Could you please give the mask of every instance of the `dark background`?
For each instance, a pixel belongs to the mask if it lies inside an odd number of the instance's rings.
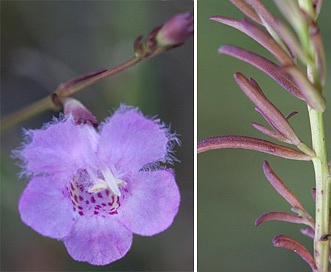
[[[108,271],[112,270],[137,271],[193,271],[193,39],[189,39],[185,45],[141,64],[112,78],[108,79],[74,95],[102,121],[111,111],[123,103],[139,107],[145,115],[158,117],[180,135],[182,146],[176,149],[176,155],[181,162],[175,164],[176,177],[181,193],[181,208],[173,224],[167,231],[152,237],[134,236],[133,246],[126,257],[108,266],[98,267],[73,261],[67,253],[63,244],[55,240],[43,237],[22,223],[17,210],[17,202],[28,180],[18,180],[18,168],[10,157],[11,150],[19,146],[22,140],[22,128],[39,128],[58,114],[48,111],[1,135],[1,271]],[[142,34],[146,36],[154,27],[164,22],[176,13],[193,12],[193,1],[1,1],[1,115],[5,116],[26,105],[46,96],[55,90],[59,83],[64,82],[77,75],[102,68],[111,68],[132,56],[132,45],[135,38]]]
[[[300,241],[312,252],[312,240],[299,232],[301,226],[283,222],[267,222],[258,227],[253,226],[255,219],[262,214],[271,211],[290,211],[288,203],[276,193],[263,175],[262,162],[267,159],[274,170],[300,199],[308,211],[314,216],[314,205],[310,192],[314,184],[314,176],[312,164],[308,162],[298,162],[282,159],[251,151],[237,150],[215,150],[198,155],[198,271],[224,271],[228,272],[251,271],[257,272],[264,271],[272,272],[285,271],[311,271],[308,265],[296,254],[287,250],[273,247],[271,241],[276,234],[286,234]],[[234,44],[264,55],[275,61],[268,52],[247,36],[227,26],[207,20],[210,15],[221,15],[240,19],[244,16],[228,1],[205,0],[198,3],[198,139],[220,135],[245,135],[266,138],[249,125],[253,121],[265,124],[263,118],[254,110],[254,106],[236,85],[233,76],[233,72],[240,71],[248,77],[254,77],[270,100],[285,114],[295,111],[300,112],[290,120],[297,133],[310,146],[310,131],[306,106],[303,102],[296,99],[280,87],[270,78],[251,66],[228,56],[218,54],[217,49],[223,44]],[[330,19],[331,1],[323,1],[323,7],[320,15],[319,22],[325,45],[326,56],[329,68],[324,92],[327,100],[331,102],[331,54],[331,28]],[[331,155],[331,141],[330,108],[325,113],[326,134],[328,138],[328,154]],[[279,17],[274,1],[262,1]]]

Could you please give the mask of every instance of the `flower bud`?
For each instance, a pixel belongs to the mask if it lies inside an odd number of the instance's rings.
[[[189,38],[193,33],[194,29],[194,24],[193,15],[190,13],[183,13],[174,16],[165,23],[161,27],[156,36],[156,41],[159,46],[177,46],[185,42],[185,40]]]
[[[76,124],[89,124],[95,127],[99,126],[98,125],[98,121],[96,117],[79,101],[75,99],[70,97],[65,97],[67,98],[60,98],[60,100],[63,106],[63,110],[65,115],[67,116],[71,114]]]

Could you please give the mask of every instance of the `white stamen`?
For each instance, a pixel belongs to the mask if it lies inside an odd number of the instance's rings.
[[[113,174],[109,168],[107,167],[100,167],[100,171],[102,174],[104,179],[97,178],[93,171],[88,171],[91,177],[94,182],[93,186],[87,191],[91,193],[96,193],[106,189],[110,190],[112,195],[119,196],[121,196],[121,191],[120,193],[119,187],[127,184],[126,182],[120,179],[115,178]]]
[[[118,187],[118,186],[122,181],[115,178],[112,173],[108,167],[103,168],[105,169],[101,169],[101,171],[105,179],[105,181],[108,185],[110,190],[115,194],[113,195],[121,196],[121,193]]]
[[[96,183],[87,191],[90,193],[97,193],[104,190],[108,188],[108,184],[103,180],[102,179],[98,179]]]

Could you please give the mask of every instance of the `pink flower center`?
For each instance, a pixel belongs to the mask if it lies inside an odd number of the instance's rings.
[[[107,186],[97,189],[99,190],[91,191],[90,189],[96,186],[92,177],[85,170],[81,170],[72,180],[68,189],[70,196],[71,201],[73,205],[73,211],[80,216],[88,216],[99,215],[104,217],[107,215],[112,215],[117,214],[117,209],[121,206],[120,199],[124,197],[123,194],[121,197],[114,194],[112,190]],[[98,179],[100,183],[103,179]]]
[[[93,171],[89,170],[88,171],[93,180],[93,186],[87,191],[94,193],[99,192],[106,189],[109,189],[113,195],[120,196],[121,196],[121,193],[118,186],[122,186],[126,185],[126,182],[122,180],[115,177],[111,170],[106,166],[102,166],[104,167],[100,167],[99,171],[101,172],[102,178],[97,177],[94,173]]]

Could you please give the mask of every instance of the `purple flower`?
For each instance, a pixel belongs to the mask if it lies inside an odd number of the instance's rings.
[[[145,118],[138,110],[122,105],[101,127],[99,132],[87,124],[76,125],[71,115],[55,121],[38,130],[30,130],[26,132],[27,142],[16,154],[24,163],[23,174],[33,176],[19,201],[19,212],[24,223],[43,235],[63,241],[69,253],[75,260],[88,262],[94,265],[103,265],[108,264],[124,256],[131,246],[133,233],[148,236],[159,233],[169,227],[178,211],[180,199],[179,191],[172,171],[160,166],[167,162],[172,162],[171,149],[177,138],[168,131],[159,121]]]

